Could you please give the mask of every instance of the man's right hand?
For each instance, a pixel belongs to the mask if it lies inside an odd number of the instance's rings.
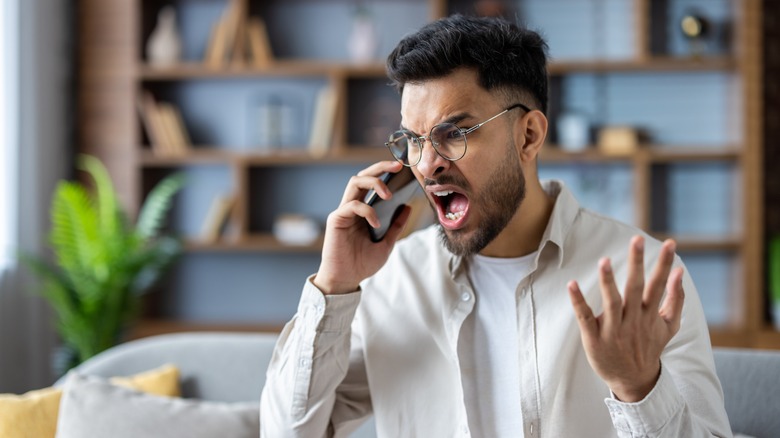
[[[395,161],[382,161],[363,170],[351,178],[346,188],[339,207],[328,216],[326,227],[321,263],[318,272],[313,280],[314,285],[325,294],[343,294],[357,290],[360,282],[374,274],[384,265],[395,243],[409,218],[410,209],[407,205],[393,223],[382,241],[376,243],[371,241],[366,225],[365,219],[375,228],[379,226],[379,220],[374,209],[362,201],[370,189],[374,189],[382,199],[389,199],[392,195],[388,188],[378,177],[385,172],[399,172],[403,165]]]

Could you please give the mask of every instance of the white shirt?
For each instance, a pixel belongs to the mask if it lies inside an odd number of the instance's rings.
[[[326,297],[309,280],[305,283],[298,311],[282,332],[269,368],[261,402],[261,436],[274,438],[290,436],[348,436],[373,410],[379,437],[450,437],[470,435],[457,343],[465,320],[474,310],[474,294],[463,258],[450,254],[440,243],[435,228],[427,228],[398,243],[382,270],[362,283],[360,292]],[[568,280],[576,279],[595,314],[601,313],[597,263],[600,256],[610,256],[618,285],[626,284],[628,242],[639,230],[580,208],[569,191],[558,182],[547,182],[544,190],[557,201],[537,252],[530,275],[520,282],[517,303],[518,337],[523,340],[518,349],[520,403],[524,437],[672,437],[731,436],[721,388],[715,372],[707,325],[698,295],[688,273],[682,279],[686,294],[681,327],[662,353],[662,372],[654,389],[639,403],[624,403],[612,398],[609,389],[588,364],[566,287]],[[650,270],[658,258],[661,243],[645,234],[645,267]]]
[[[517,300],[518,284],[531,272],[536,254],[532,254],[516,258],[497,258],[475,255],[468,262],[468,274],[475,292],[475,309],[464,321],[458,343],[458,353],[469,427],[472,435],[480,437],[513,437],[522,436],[522,425],[518,352],[524,341],[518,337]]]

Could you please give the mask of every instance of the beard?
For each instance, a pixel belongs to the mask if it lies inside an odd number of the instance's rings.
[[[447,249],[455,255],[468,256],[478,253],[496,238],[505,228],[517,211],[525,197],[525,184],[524,175],[513,141],[509,141],[505,149],[505,155],[485,185],[481,193],[474,193],[470,200],[472,204],[469,208],[475,208],[481,213],[481,222],[476,230],[469,236],[467,231],[461,230],[445,230],[439,223],[438,228],[440,240]],[[467,184],[458,184],[466,188]]]

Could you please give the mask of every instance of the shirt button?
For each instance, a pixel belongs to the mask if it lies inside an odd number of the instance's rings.
[[[469,292],[464,292],[461,296],[462,301],[469,301],[471,298],[471,294],[467,293]]]
[[[531,424],[530,425],[530,435],[533,436],[534,434],[534,427],[533,423]]]

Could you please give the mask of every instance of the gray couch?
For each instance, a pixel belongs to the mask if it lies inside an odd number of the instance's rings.
[[[82,373],[102,376],[127,375],[150,369],[165,363],[175,363],[181,370],[183,396],[209,400],[233,402],[258,400],[265,380],[265,370],[270,360],[277,335],[268,333],[183,333],[152,337],[126,343],[101,354],[77,367]],[[724,389],[726,407],[733,431],[760,438],[780,436],[780,352],[715,348],[716,367]],[[352,437],[375,437],[373,421],[368,421]]]

